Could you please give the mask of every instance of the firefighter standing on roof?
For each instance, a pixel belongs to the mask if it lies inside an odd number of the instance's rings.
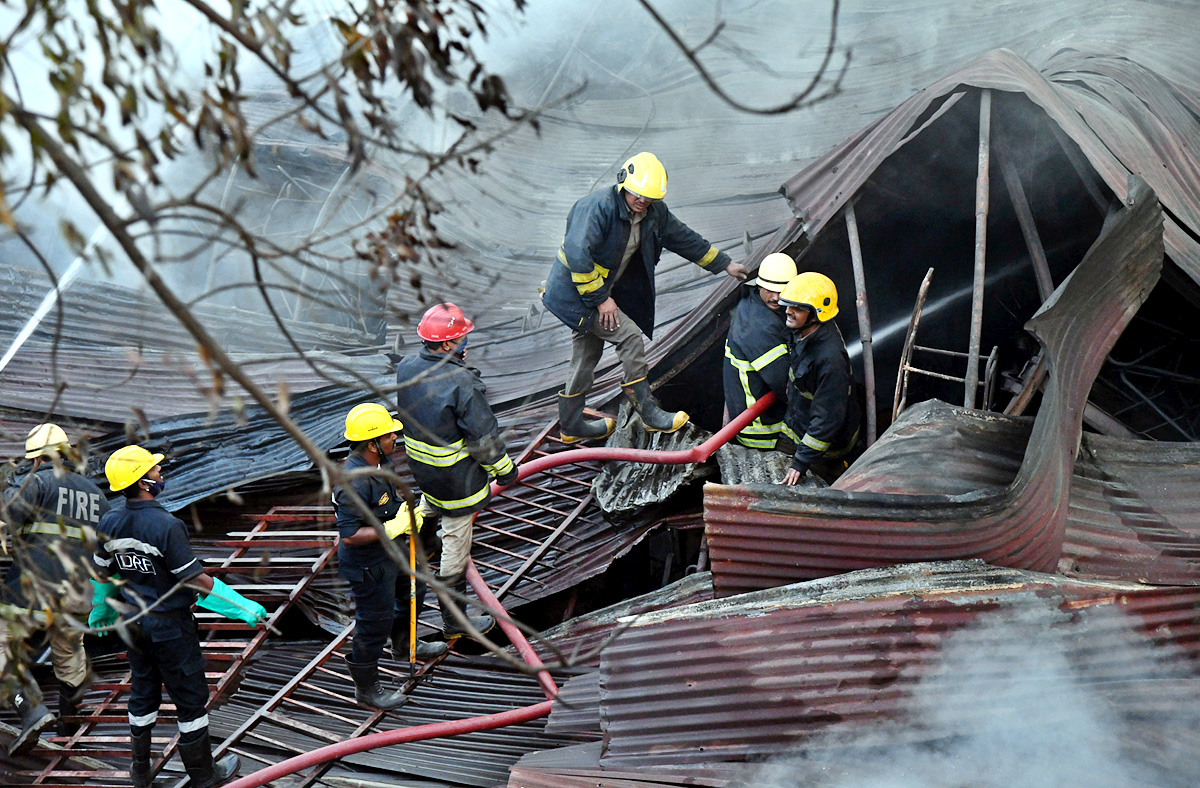
[[[26,620],[46,609],[52,616],[46,624],[54,672],[59,682],[59,735],[69,735],[78,727],[65,718],[75,715],[91,680],[83,644],[84,631],[53,611],[56,607],[83,620],[90,610],[89,564],[96,537],[95,527],[110,505],[100,489],[84,476],[68,469],[70,446],[66,433],[56,424],[46,423],[34,427],[26,438],[26,459],[33,459],[32,471],[22,482],[6,491],[6,510],[13,543],[13,558],[0,599]],[[39,686],[17,668],[18,688],[12,695],[13,706],[21,718],[21,734],[9,745],[9,755],[21,754],[35,744],[41,731],[55,720],[43,704]],[[0,617],[0,675],[9,676],[8,663],[21,664],[15,653],[31,634],[23,622]]]
[[[192,603],[254,627],[267,617],[262,605],[246,599],[219,579],[208,576],[190,548],[185,525],[156,500],[166,486],[161,469],[162,454],[152,454],[136,444],[115,451],[105,463],[105,473],[113,492],[124,492],[125,508],[110,510],[96,526],[102,537],[92,558],[99,572],[108,582],[96,584],[95,603],[89,622],[94,627],[112,627],[119,615],[106,601],[117,595],[134,610],[128,629],[133,635],[128,654],[132,679],[128,708],[132,755],[131,778],[135,788],[148,788],[152,783],[150,758],[152,732],[162,700],[163,684],[175,705],[179,735],[178,751],[193,788],[212,788],[226,782],[238,769],[238,757],[230,752],[214,763],[206,708],[209,694],[196,622],[191,611]]]
[[[730,419],[735,418],[768,392],[775,392],[776,402],[737,435],[738,442],[747,447],[767,450],[775,448],[781,435],[787,438],[785,444],[792,448],[799,440],[785,423],[789,374],[789,344],[791,333],[786,324],[786,310],[779,302],[780,293],[797,272],[795,262],[787,254],[775,253],[766,256],[760,265],[757,278],[749,283],[733,312],[725,346],[723,379],[726,408]]]
[[[854,382],[845,343],[833,319],[838,312],[836,287],[828,277],[816,272],[805,272],[792,279],[780,294],[779,303],[786,307],[787,325],[792,333],[790,348],[791,378],[786,419],[788,427],[799,437],[792,464],[781,483],[789,485],[797,484],[811,467],[829,481],[846,468],[846,461],[858,448],[860,416],[854,394]]]
[[[402,357],[397,364],[397,410],[407,423],[405,447],[414,478],[423,493],[424,505],[441,515],[442,545],[439,581],[461,595],[466,591],[465,571],[472,543],[472,527],[475,513],[486,507],[491,498],[490,481],[494,477],[501,486],[515,482],[519,469],[507,454],[497,421],[487,401],[485,385],[477,373],[465,365],[467,338],[474,325],[455,304],[443,303],[427,309],[416,330],[424,345],[419,355]],[[444,599],[440,597],[444,632],[447,639],[466,633]],[[483,634],[496,623],[490,615],[469,618],[471,627]]]
[[[546,308],[572,329],[572,358],[565,389],[558,395],[562,439],[569,443],[608,437],[614,427],[612,419],[588,420],[583,417],[584,400],[593,383],[595,370],[606,342],[615,346],[625,376],[622,388],[648,431],[675,432],[688,421],[687,413],[663,411],[651,393],[642,332],[652,337],[655,309],[655,270],[664,247],[713,273],[723,271],[741,281],[747,271],[675,217],[664,203],[667,181],[666,170],[654,154],[642,152],[627,160],[617,174],[617,185],[591,193],[576,202],[569,213],[564,241],[550,270],[543,299]]]
[[[380,543],[377,530],[365,521],[359,507],[338,488],[333,495],[339,539],[338,550],[339,574],[350,583],[354,597],[356,623],[352,654],[346,659],[355,685],[356,701],[361,705],[388,711],[400,706],[406,698],[402,692],[385,690],[379,677],[378,662],[390,637],[395,656],[408,655],[409,612],[408,576],[399,574],[399,568]],[[345,437],[351,444],[351,453],[342,468],[346,471],[382,468],[396,448],[397,436],[404,426],[379,403],[363,403],[354,407],[345,418]],[[420,533],[423,519],[419,511],[410,516],[409,508],[392,482],[381,476],[366,475],[353,478],[348,484],[382,524],[387,538],[395,539],[409,532],[412,519]],[[444,643],[417,642],[416,658],[422,661],[433,659],[448,650]],[[417,617],[423,604],[426,585],[417,583]]]

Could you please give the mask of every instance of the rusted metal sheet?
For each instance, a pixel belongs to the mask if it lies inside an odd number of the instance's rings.
[[[839,490],[811,491],[775,486],[730,487],[706,485],[705,514],[717,597],[860,568],[909,561],[978,557],[1002,566],[1052,571],[1061,555],[1070,480],[1082,426],[1081,415],[1094,378],[1117,337],[1157,282],[1163,257],[1161,207],[1143,184],[1130,187],[1129,205],[1118,213],[1070,276],[1026,326],[1044,347],[1048,374],[1043,401],[1032,428],[1025,457],[1014,481],[1005,488],[954,495],[900,495]]]
[[[1197,658],[1200,654],[1200,589],[1075,580],[970,561],[907,565],[869,570],[640,616],[603,652],[601,712],[607,744],[599,763],[606,769],[637,771],[667,766],[762,759],[840,734],[850,737],[886,722],[902,727],[917,741],[951,740],[968,724],[989,719],[1022,729],[1066,688],[1096,695],[1120,713],[1149,720],[1169,731],[1176,713],[1196,699]],[[1181,699],[1170,696],[1179,687],[1191,688]]]

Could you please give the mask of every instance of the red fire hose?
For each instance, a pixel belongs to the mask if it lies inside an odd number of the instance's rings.
[[[381,732],[329,745],[283,761],[226,784],[224,788],[259,788],[272,781],[316,765],[363,751],[391,745],[488,730],[540,718],[550,714],[557,688],[548,672],[540,670],[537,677],[549,700],[530,706],[495,714]],[[592,460],[633,461],[654,464],[682,464],[703,462],[761,414],[776,398],[769,392],[710,438],[692,449],[667,452],[633,449],[603,448],[582,448],[549,455],[521,464],[517,480],[558,466]],[[516,649],[531,667],[540,668],[544,666],[521,630],[498,614],[497,621]],[[484,606],[498,612],[504,610],[482,579],[472,562],[468,560],[467,577]],[[493,482],[493,494],[500,488]]]

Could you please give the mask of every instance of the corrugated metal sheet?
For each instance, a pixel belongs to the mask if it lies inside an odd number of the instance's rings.
[[[782,188],[797,216],[804,217],[808,234],[817,235],[849,201],[883,161],[905,143],[919,118],[966,85],[1027,94],[1080,148],[1102,179],[1122,200],[1126,197],[1126,183],[1130,173],[1144,178],[1170,213],[1165,219],[1166,248],[1174,261],[1200,282],[1200,198],[1200,121],[1188,108],[1186,95],[1194,95],[1194,84],[1182,87],[1124,56],[1063,47],[1036,69],[1010,50],[992,51],[928,86],[788,180]]]
[[[1118,709],[1150,720],[1179,711],[1168,690],[1195,676],[1200,649],[1200,590],[1080,581],[972,562],[908,565],[864,571],[642,616],[603,652],[602,719],[608,742],[600,764],[619,770],[754,759],[775,755],[824,734],[852,733],[885,721],[901,722],[922,739],[954,737],[968,721],[1000,715],[1003,710],[977,701],[1000,676],[1011,676],[1019,691],[1011,700],[1017,710],[1059,690],[1036,671],[1021,673],[1030,652],[1045,647],[1069,666],[1062,680],[1099,694]],[[967,643],[974,658],[961,664],[950,658],[950,649]],[[940,708],[939,715],[923,715],[926,708]],[[922,704],[912,701],[920,684]]]
[[[1033,425],[1025,458],[1015,480],[1007,488],[959,495],[894,495],[833,490],[812,492],[776,486],[733,488],[711,485],[705,487],[705,511],[716,593],[721,596],[869,566],[908,561],[979,557],[999,565],[1053,571],[1061,554],[1069,487],[1082,424],[1081,414],[1096,374],[1117,337],[1158,280],[1163,257],[1161,207],[1143,185],[1130,190],[1131,204],[1117,214],[1071,275],[1026,326],[1044,347],[1048,372],[1043,401]]]

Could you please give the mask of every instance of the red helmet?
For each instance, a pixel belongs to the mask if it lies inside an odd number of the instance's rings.
[[[426,311],[417,328],[417,334],[423,340],[437,342],[451,341],[463,337],[475,328],[474,323],[465,316],[460,308],[449,302],[435,305]]]

